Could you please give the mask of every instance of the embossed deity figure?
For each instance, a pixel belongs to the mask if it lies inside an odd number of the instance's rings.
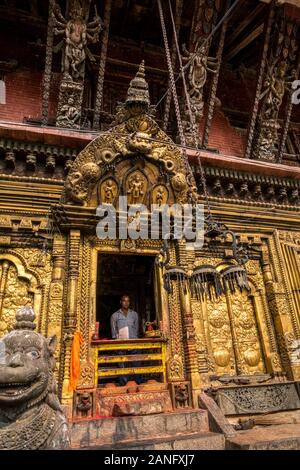
[[[143,181],[140,175],[136,174],[129,181],[129,188],[127,192],[129,196],[128,200],[129,204],[137,204],[142,202],[142,199],[144,195],[143,186]]]
[[[112,204],[114,200],[115,195],[114,194],[114,182],[111,180],[107,180],[104,187],[104,202],[108,204]]]
[[[25,307],[17,312],[15,329],[3,337],[0,342],[0,450],[60,449],[69,447],[69,441],[67,423],[58,400],[55,379],[53,373],[55,365],[54,353],[56,345],[56,337],[46,338],[33,331],[35,327],[34,321],[35,315],[31,307]]]
[[[159,205],[160,206],[162,205],[164,198],[164,188],[161,186],[160,186],[157,188],[156,199],[155,203]]]
[[[65,48],[62,60],[62,70],[64,74],[69,75],[75,79],[84,79],[84,69],[86,56],[88,55],[90,59],[95,60],[87,47],[88,42],[93,43],[97,41],[99,33],[102,27],[102,23],[96,11],[93,21],[88,23],[83,9],[78,1],[73,0],[68,22],[62,15],[59,6],[56,4],[53,15],[54,23],[54,33],[57,35],[65,35],[64,41],[57,46],[55,50],[59,50],[64,42]]]

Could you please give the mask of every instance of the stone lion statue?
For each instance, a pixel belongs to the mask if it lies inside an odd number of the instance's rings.
[[[56,337],[45,338],[41,334],[34,332],[35,326],[34,321],[35,315],[31,307],[24,307],[16,313],[16,324],[13,330],[0,340],[0,450],[54,449],[69,448],[69,440],[67,423],[57,396],[56,383],[53,372],[55,365],[54,353],[56,346]]]

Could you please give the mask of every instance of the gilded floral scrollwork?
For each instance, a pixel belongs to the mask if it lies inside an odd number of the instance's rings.
[[[236,333],[238,348],[240,359],[240,364],[243,373],[250,374],[256,372],[264,372],[265,370],[257,327],[254,307],[251,298],[249,298],[247,293],[243,292],[244,293],[237,293],[230,298],[234,317],[234,326]]]
[[[43,254],[38,248],[18,248],[13,250],[7,250],[1,253],[0,266],[0,335],[4,334],[13,326],[16,310],[25,305],[32,305],[35,309],[38,330],[46,332],[46,307],[45,294],[50,282],[51,273],[50,254]]]
[[[3,261],[0,266],[0,278],[6,277],[5,288],[1,294],[2,298],[2,307],[0,313],[0,335],[2,336],[12,329],[15,322],[15,314],[17,310],[25,305],[33,305],[33,296],[29,289],[29,283],[25,280],[19,278],[17,268],[11,263]]]
[[[230,325],[226,301],[225,297],[220,297],[219,299],[207,300],[206,305],[207,322],[208,336],[216,373],[232,373],[234,370],[234,356],[232,346],[232,341],[230,329]]]

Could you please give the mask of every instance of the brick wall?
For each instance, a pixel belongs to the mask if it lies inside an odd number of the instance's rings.
[[[24,118],[37,119],[41,119],[42,105],[42,85],[43,73],[38,71],[30,70],[26,70],[22,71],[18,71],[6,74],[4,81],[6,85],[6,104],[0,104],[0,120],[16,122],[23,122]],[[59,74],[54,74],[51,84],[50,99],[49,114],[50,118],[54,118],[57,106],[58,92]]]
[[[41,115],[41,91],[42,83],[41,85],[42,76],[40,72],[29,70],[27,71],[18,71],[6,74],[5,78],[6,90],[6,104],[0,104],[0,119],[6,121],[23,122],[24,117],[28,117],[35,118]]]
[[[246,142],[246,131],[241,131],[236,129],[231,126],[228,120],[224,114],[220,111],[216,111],[213,118],[212,125],[210,130],[209,143],[209,147],[213,148],[218,150],[226,155],[242,157],[244,155]]]

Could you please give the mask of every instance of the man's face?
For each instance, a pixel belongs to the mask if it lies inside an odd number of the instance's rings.
[[[122,296],[121,303],[121,308],[125,310],[127,310],[128,309],[130,304],[130,300],[128,296],[124,296],[123,298]]]

